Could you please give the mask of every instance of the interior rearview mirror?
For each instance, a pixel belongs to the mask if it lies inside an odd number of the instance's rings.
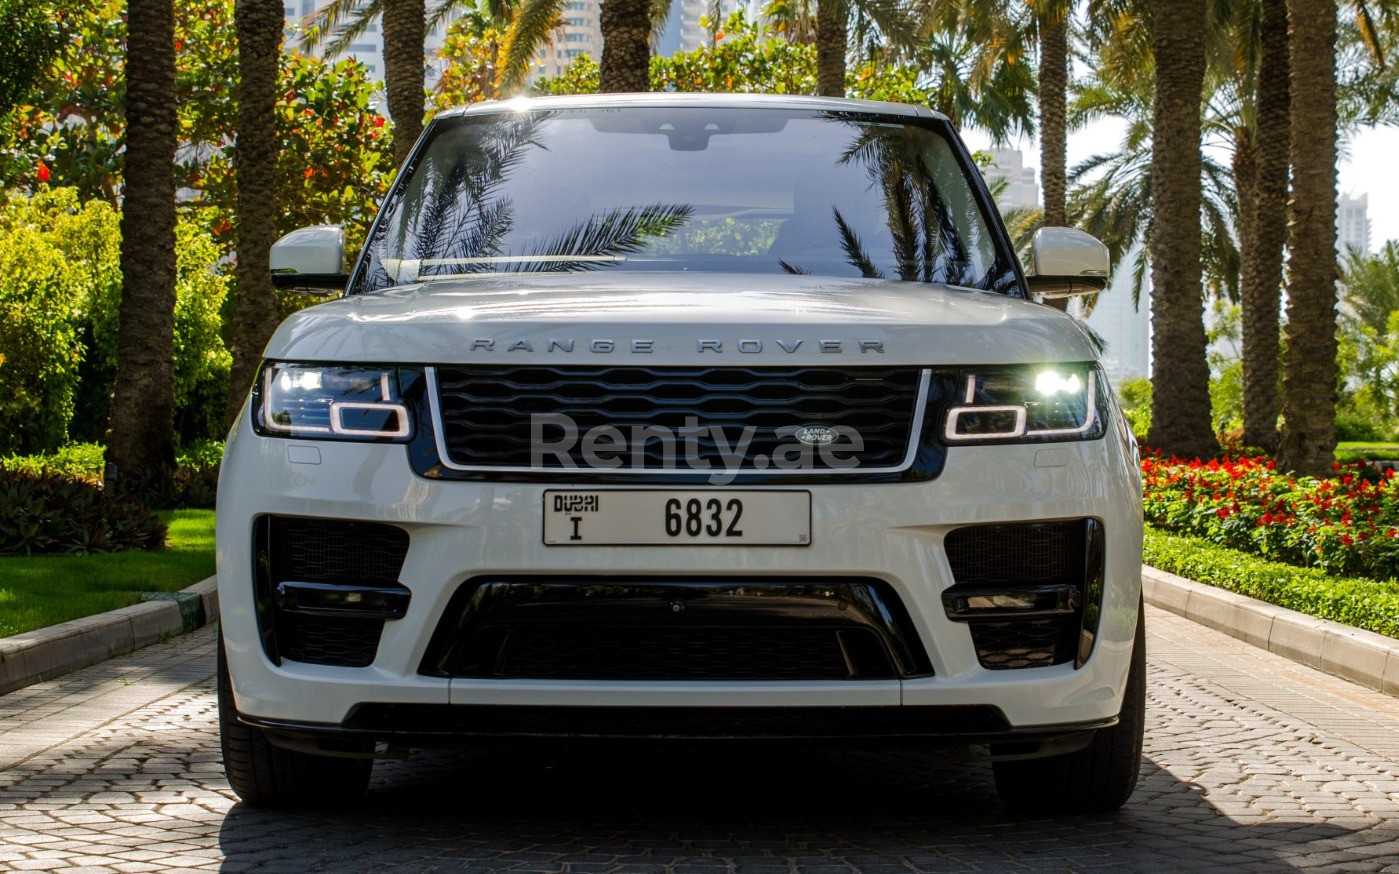
[[[1026,277],[1030,290],[1047,298],[1060,298],[1102,291],[1107,285],[1110,267],[1108,249],[1093,236],[1077,229],[1050,226],[1039,229],[1032,239],[1032,261],[1033,275]]]
[[[276,287],[293,291],[321,295],[333,294],[344,290],[348,277],[343,271],[344,247],[344,231],[338,225],[317,225],[292,231],[273,244],[270,259],[273,282]]]

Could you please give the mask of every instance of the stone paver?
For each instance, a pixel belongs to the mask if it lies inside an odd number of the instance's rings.
[[[994,795],[988,766],[933,753],[691,745],[604,747],[510,746],[470,753],[437,752],[379,765],[364,804],[350,811],[293,814],[261,812],[236,803],[221,774],[211,689],[212,629],[0,698],[0,871],[377,871],[385,869],[577,874],[826,874],[963,871],[1276,871],[1399,871],[1399,700],[1327,676],[1152,607],[1148,614],[1150,675],[1148,741],[1140,788],[1118,815],[1059,819],[1008,815]]]

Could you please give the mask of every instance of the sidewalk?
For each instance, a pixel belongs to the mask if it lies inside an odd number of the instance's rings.
[[[196,629],[217,619],[216,577],[210,577],[177,593],[155,593],[141,603],[116,610],[0,639],[0,695],[92,665]]]

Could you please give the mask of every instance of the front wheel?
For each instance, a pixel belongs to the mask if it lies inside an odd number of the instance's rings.
[[[1133,650],[1122,707],[1116,725],[1097,731],[1088,746],[1076,752],[1039,759],[993,762],[993,770],[998,794],[1013,809],[1045,814],[1062,813],[1102,813],[1115,811],[1127,801],[1137,785],[1144,736],[1146,679],[1144,609],[1140,607]]]
[[[367,787],[373,764],[372,759],[324,756],[280,748],[272,744],[261,729],[242,723],[237,717],[223,642],[220,636],[217,654],[217,699],[222,751],[226,775],[235,793],[249,805],[268,808],[341,806],[361,796]]]

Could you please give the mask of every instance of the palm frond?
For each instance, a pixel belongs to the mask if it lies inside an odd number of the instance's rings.
[[[334,56],[344,53],[352,43],[366,32],[368,28],[383,11],[385,0],[332,0],[312,13],[301,39],[302,49],[308,51],[323,47],[324,56]]]
[[[552,31],[560,25],[563,0],[522,0],[507,31],[502,52],[502,65],[499,77],[501,93],[507,95],[522,89],[529,72],[532,61],[540,47],[546,43]]]
[[[838,208],[833,206],[832,210],[841,240],[841,245],[849,264],[859,270],[862,277],[884,279],[884,275],[874,264],[856,233],[845,220]]]
[[[693,207],[687,204],[657,204],[640,207],[616,208],[598,215],[593,215],[551,240],[542,243],[528,253],[532,259],[521,263],[518,269],[525,271],[559,271],[576,272],[596,269],[600,265],[592,258],[633,254],[645,248],[644,238],[665,235],[685,224],[693,214]]]

